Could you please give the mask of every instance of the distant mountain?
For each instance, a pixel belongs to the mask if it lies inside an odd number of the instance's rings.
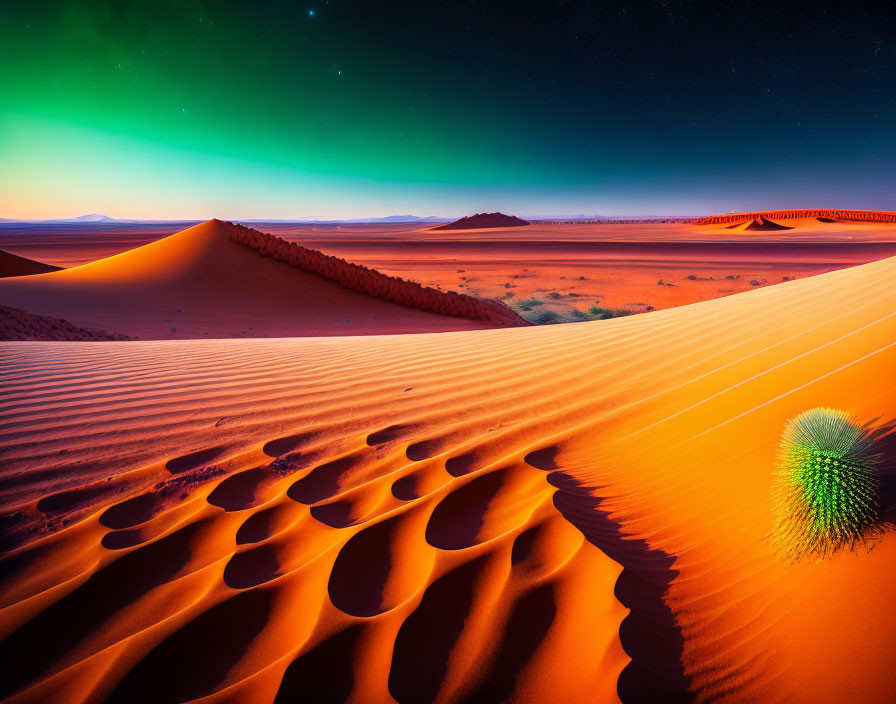
[[[110,217],[102,214],[88,214],[69,219],[72,222],[119,222],[119,220]]]
[[[432,228],[432,230],[448,230],[469,229],[492,228],[519,227],[530,225],[528,221],[515,216],[505,214],[498,212],[493,213],[479,213],[474,215],[461,218],[453,222]]]
[[[358,221],[359,222],[441,222],[445,222],[450,219],[437,216],[431,216],[421,217],[412,215],[408,215],[395,215]]]
[[[91,223],[126,223],[149,222],[131,219],[117,219],[101,214],[88,214],[70,218],[48,219],[26,219],[0,218],[0,222],[9,223],[35,223],[58,224]]]

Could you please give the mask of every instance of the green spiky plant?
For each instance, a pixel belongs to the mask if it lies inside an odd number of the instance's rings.
[[[805,557],[823,559],[842,549],[852,549],[876,537],[882,530],[879,523],[879,492],[873,439],[843,411],[830,408],[815,408],[802,413],[787,423],[779,445],[778,467],[773,486],[775,524],[772,539],[785,559],[795,562]]]

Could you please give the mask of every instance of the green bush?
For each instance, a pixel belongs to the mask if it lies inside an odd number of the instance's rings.
[[[519,306],[527,306],[530,308],[540,306],[544,304],[544,302],[538,299],[533,298],[531,299],[527,299],[519,301]]]
[[[607,319],[626,316],[633,314],[633,311],[625,309],[613,309],[601,308],[598,304],[589,308],[589,313],[596,319]]]
[[[549,310],[543,310],[538,312],[533,316],[531,318],[532,322],[539,324],[547,324],[557,322],[559,318],[558,314]]]

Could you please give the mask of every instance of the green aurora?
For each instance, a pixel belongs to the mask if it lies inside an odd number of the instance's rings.
[[[478,15],[442,5],[430,11],[372,3],[321,3],[319,7],[266,3],[130,2],[3,3],[0,10],[0,215],[6,217],[63,217],[88,212],[143,218],[220,217],[376,216],[400,212],[452,215],[497,208],[524,213],[693,213],[735,208],[787,206],[893,207],[878,184],[896,152],[893,130],[879,127],[895,112],[891,93],[868,94],[856,133],[843,134],[841,110],[831,110],[826,97],[790,93],[803,112],[801,129],[793,131],[794,113],[781,114],[780,97],[790,86],[786,80],[775,81],[758,107],[722,88],[727,77],[709,68],[697,83],[693,73],[704,60],[698,52],[684,52],[683,65],[670,67],[671,85],[663,73],[663,40],[647,36],[639,47],[620,39],[611,49],[596,41],[572,48],[563,43],[577,18],[567,17],[545,37],[495,37],[494,25],[505,15]],[[890,44],[866,62],[875,71],[884,71],[894,52]],[[732,59],[738,66],[755,58],[744,49]]]

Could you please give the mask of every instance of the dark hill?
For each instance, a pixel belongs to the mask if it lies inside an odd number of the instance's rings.
[[[469,229],[492,228],[520,227],[530,225],[529,221],[524,220],[515,216],[505,214],[498,212],[492,213],[481,213],[465,217],[450,223],[431,228],[431,230],[448,230]]]
[[[744,229],[748,231],[762,231],[785,230],[794,229],[790,227],[780,224],[760,215],[747,225]]]

